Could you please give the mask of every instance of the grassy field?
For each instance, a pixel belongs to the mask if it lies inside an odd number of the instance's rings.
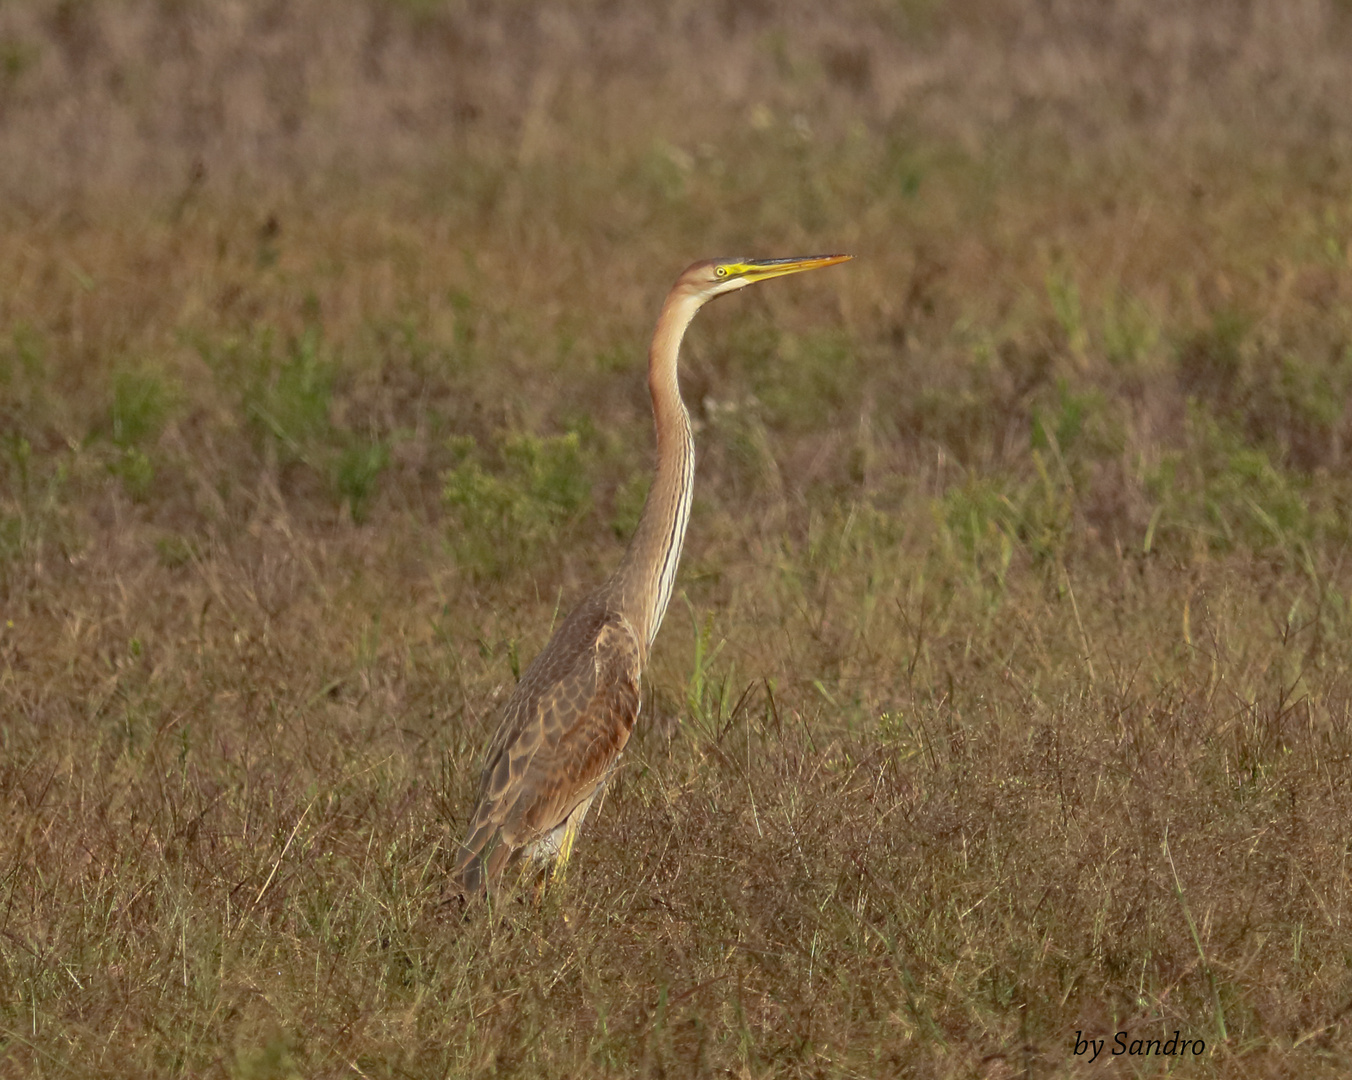
[[[566,3],[557,10],[431,2],[197,4],[66,0],[0,7],[0,948],[0,1077],[1030,1077],[1337,1077],[1352,1069],[1352,443],[1352,77],[1347,4],[1108,4],[1085,11],[996,0],[708,5]],[[657,303],[694,258],[840,251],[856,262],[740,293],[699,315],[682,358],[700,459],[689,541],[631,747],[560,888],[465,921],[438,906],[497,709],[563,609],[616,564],[647,489],[653,440],[642,363]],[[1190,1047],[1175,1057],[1137,1051],[1178,1031]]]

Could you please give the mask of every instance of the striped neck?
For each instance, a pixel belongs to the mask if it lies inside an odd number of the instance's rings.
[[[604,588],[619,612],[633,625],[644,645],[644,656],[654,640],[671,597],[690,511],[694,476],[694,443],[688,413],[680,396],[677,371],[679,349],[685,330],[703,301],[697,296],[680,292],[668,298],[658,322],[649,357],[649,381],[657,439],[657,468],[637,528],[621,561]]]

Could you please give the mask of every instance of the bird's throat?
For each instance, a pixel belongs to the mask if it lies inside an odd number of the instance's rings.
[[[643,644],[644,658],[655,637],[671,597],[690,512],[694,477],[694,443],[688,414],[680,395],[677,371],[680,344],[687,326],[700,305],[698,298],[678,296],[669,300],[660,317],[649,358],[649,378],[657,440],[657,468],[636,531],[607,587],[617,608],[634,626]]]

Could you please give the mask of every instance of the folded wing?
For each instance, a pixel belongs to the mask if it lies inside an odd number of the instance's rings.
[[[465,892],[473,892],[496,882],[515,853],[561,829],[573,813],[585,813],[626,744],[638,715],[641,655],[638,638],[627,620],[598,601],[583,604],[569,616],[526,672],[505,707],[501,724],[488,750],[479,785],[478,798],[455,871]]]

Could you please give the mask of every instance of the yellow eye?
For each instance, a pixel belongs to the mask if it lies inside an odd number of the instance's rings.
[[[726,277],[728,273],[726,266],[718,266],[715,270],[715,276],[720,279]]]

